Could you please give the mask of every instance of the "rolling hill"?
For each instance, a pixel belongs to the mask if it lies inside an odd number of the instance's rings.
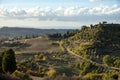
[[[88,26],[84,26],[79,30],[77,30],[75,35],[70,37],[69,38],[62,41],[61,44],[63,47],[65,51],[78,57],[81,58],[82,62],[81,60],[78,64],[79,65],[78,68],[79,68],[81,73],[79,74],[83,75],[92,74],[100,74],[107,73],[105,74],[115,73],[119,73],[120,69],[120,24],[114,24],[101,23],[97,24]],[[84,69],[85,66],[87,66],[87,69]],[[95,79],[96,80],[99,78]]]
[[[11,27],[3,27],[1,28],[0,29],[0,38],[11,38],[20,37],[24,37],[28,36],[29,37],[41,35],[51,34],[55,33],[59,33],[63,34],[67,32],[68,31],[72,31],[72,29],[41,29],[29,28],[25,28]]]

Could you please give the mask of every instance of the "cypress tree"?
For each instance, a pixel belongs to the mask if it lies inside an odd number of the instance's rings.
[[[2,66],[3,72],[4,72],[7,73],[5,72],[13,73],[16,69],[17,68],[16,65],[15,53],[14,52],[12,49],[8,49],[10,50],[5,51],[2,59]]]
[[[4,53],[5,52],[1,53],[0,58],[0,73],[3,73],[2,66],[2,60]]]

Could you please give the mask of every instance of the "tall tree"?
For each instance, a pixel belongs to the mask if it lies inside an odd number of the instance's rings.
[[[15,53],[12,49],[8,49],[10,50],[5,51],[2,59],[2,66],[3,72],[6,72],[13,73],[16,69],[17,68],[16,65]]]
[[[0,73],[2,73],[3,72],[2,67],[2,59],[4,54],[3,52],[0,56]]]

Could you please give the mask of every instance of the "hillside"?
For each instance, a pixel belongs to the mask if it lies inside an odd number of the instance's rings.
[[[22,37],[27,37],[25,36],[30,37],[41,35],[51,34],[55,33],[59,33],[63,34],[67,32],[68,31],[72,31],[72,29],[40,29],[28,28],[24,28],[10,27],[4,27],[0,28],[0,38],[9,38]]]
[[[68,38],[61,42],[61,43],[65,50],[71,54],[75,55],[81,58],[82,58],[83,62],[79,62],[81,63],[78,65],[84,65],[84,67],[86,63],[90,63],[91,67],[92,65],[91,69],[89,69],[86,71],[83,70],[82,67],[79,66],[79,67],[82,73],[81,74],[81,75],[85,75],[92,72],[93,73],[101,74],[102,73],[113,73],[119,71],[120,71],[120,24],[115,24],[99,23],[99,24],[87,26],[83,26],[79,31],[78,29],[75,35]],[[88,67],[90,68],[90,66]]]

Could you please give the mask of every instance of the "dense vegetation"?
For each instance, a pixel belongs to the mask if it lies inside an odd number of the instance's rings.
[[[81,75],[85,76],[90,73],[93,74],[99,75],[105,73],[103,74],[108,74],[112,73],[119,74],[120,68],[120,24],[108,24],[105,22],[97,24],[96,25],[84,26],[79,30],[77,32],[75,35],[63,41],[62,42],[63,47],[66,48],[67,51],[72,53],[82,58],[84,61],[79,63],[78,66],[78,67],[81,71]]]
[[[67,31],[66,33],[62,34],[60,33],[48,34],[47,35],[48,38],[54,40],[60,40],[68,38],[71,36],[74,36],[76,34],[76,30],[72,31]]]

